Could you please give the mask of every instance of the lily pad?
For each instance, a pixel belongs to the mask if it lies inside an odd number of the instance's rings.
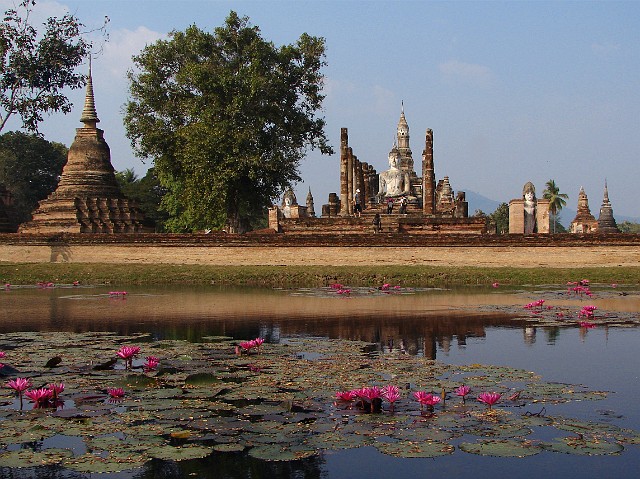
[[[70,450],[60,449],[48,449],[42,452],[37,452],[30,449],[21,449],[19,450],[8,451],[0,454],[0,467],[23,468],[58,464],[62,462],[64,458],[74,456]]]
[[[618,454],[623,451],[624,447],[620,444],[598,439],[587,439],[580,437],[566,437],[550,442],[545,442],[541,444],[542,448],[549,451],[567,454],[592,456],[593,455],[603,455]]]
[[[169,445],[162,445],[160,446],[155,446],[148,449],[146,453],[149,457],[165,460],[181,461],[184,460],[197,459],[206,457],[212,453],[213,449],[210,447],[195,445],[180,447],[176,447]]]
[[[266,445],[262,446],[254,447],[248,451],[249,456],[266,461],[292,461],[307,458],[316,455],[317,451],[310,449],[297,448],[278,445]]]
[[[514,439],[501,439],[497,440],[480,440],[474,443],[464,442],[458,446],[463,451],[474,454],[486,456],[509,457],[524,457],[537,454],[542,451],[541,447],[529,441]]]
[[[373,445],[381,452],[388,455],[405,458],[433,458],[452,454],[456,448],[448,443],[433,441],[424,442],[404,441],[396,442],[377,442]]]

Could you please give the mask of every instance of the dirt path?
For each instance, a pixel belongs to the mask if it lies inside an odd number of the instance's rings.
[[[163,246],[126,244],[49,246],[45,245],[16,245],[0,246],[0,261],[7,262],[45,263],[53,262],[94,263],[191,264],[224,265],[325,265],[329,266],[348,265],[360,266],[387,265],[477,266],[482,267],[556,267],[560,268],[609,266],[640,267],[640,248],[633,246],[602,246],[580,247],[563,246],[545,247],[494,247],[466,246],[447,247],[439,246],[407,247],[397,246],[362,247],[356,246],[346,247],[232,246]]]

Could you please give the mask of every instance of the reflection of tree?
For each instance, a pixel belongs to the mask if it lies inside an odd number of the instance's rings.
[[[546,327],[548,328],[544,328],[547,341],[548,344],[555,344],[556,341],[559,336],[560,332],[560,328],[558,327]]]
[[[319,479],[327,475],[322,471],[325,461],[322,456],[318,456],[296,461],[284,462],[270,462],[254,459],[245,454],[215,453],[205,459],[196,461],[185,461],[174,463],[165,461],[153,460],[144,468],[144,472],[135,479],[180,479],[188,477],[197,477],[203,479],[244,479],[249,478],[256,479],[289,478],[302,477],[306,479]]]

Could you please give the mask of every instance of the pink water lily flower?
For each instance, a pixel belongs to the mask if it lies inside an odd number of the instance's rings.
[[[440,396],[435,396],[431,393],[427,393],[423,391],[418,391],[413,393],[414,397],[420,404],[422,410],[423,405],[427,405],[430,409],[436,404],[438,404],[441,400]]]
[[[41,406],[47,403],[54,393],[50,389],[46,388],[38,388],[40,389],[28,390],[24,394],[37,405],[35,406]]]
[[[392,405],[398,400],[399,400],[401,396],[400,395],[399,389],[397,386],[393,385],[386,385],[382,390],[383,397],[389,401]]]
[[[125,392],[123,388],[107,388],[107,392],[111,398],[117,399],[121,399],[125,396]]]
[[[146,359],[146,363],[143,365],[144,369],[148,370],[152,370],[156,368],[158,366],[159,362],[159,358],[158,358],[154,356],[148,356],[144,359]]]
[[[132,365],[133,358],[138,355],[140,351],[140,347],[136,346],[122,346],[120,350],[115,353],[125,361],[125,369],[129,369]]]
[[[484,392],[479,394],[477,400],[488,405],[489,409],[500,400],[501,396],[501,394],[493,392]]]
[[[140,347],[136,346],[123,346],[116,354],[121,358],[127,360],[132,358],[137,355],[140,351]]]
[[[375,399],[378,399],[383,397],[383,393],[381,388],[378,386],[372,386],[367,388],[363,388],[364,397],[369,400],[371,401]]]
[[[64,391],[65,387],[65,384],[61,382],[61,383],[58,384],[52,383],[48,385],[49,390],[51,390],[53,398],[54,397],[55,398]]]
[[[348,402],[353,400],[357,396],[355,392],[353,391],[340,391],[336,392],[336,399],[343,401],[347,401]]]
[[[470,393],[471,389],[471,388],[465,385],[462,385],[456,389],[454,391],[457,396],[462,397],[464,403],[466,396]]]
[[[15,379],[7,381],[7,386],[13,389],[21,395],[27,389],[31,386],[31,380],[27,378],[21,378],[19,377]]]

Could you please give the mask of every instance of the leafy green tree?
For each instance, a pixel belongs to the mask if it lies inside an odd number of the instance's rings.
[[[189,231],[222,227],[232,232],[243,231],[263,221],[267,208],[289,187],[299,180],[299,164],[308,149],[319,148],[323,154],[333,153],[324,133],[325,120],[316,116],[324,98],[321,92],[324,78],[319,69],[324,65],[324,39],[302,34],[295,44],[278,47],[262,38],[259,27],[249,25],[249,19],[231,11],[224,24],[209,34],[192,25],[183,32],[173,31],[169,40],[162,40],[146,47],[134,60],[137,71],[129,71],[131,101],[126,105],[125,126],[137,156],[153,160],[157,176],[167,191],[161,207],[171,215],[166,225],[170,231]]]
[[[0,81],[0,132],[12,115],[20,116],[25,130],[36,133],[45,113],[61,111],[66,114],[71,111],[72,105],[63,92],[65,88],[79,88],[85,84],[85,75],[75,73],[75,68],[80,65],[89,52],[90,44],[82,38],[81,25],[74,15],[66,14],[62,18],[50,17],[39,31],[30,22],[30,15],[35,5],[35,0],[22,0],[18,8],[5,11],[3,21],[0,25],[0,55],[2,62]]]
[[[0,183],[4,184],[13,196],[17,219],[19,223],[29,220],[34,209],[39,201],[44,199],[56,188],[64,165],[67,159],[67,147],[60,143],[50,142],[36,135],[19,132],[8,132],[0,136]]]
[[[618,227],[621,232],[626,233],[640,233],[640,224],[628,221],[623,221],[622,223],[618,224]]]
[[[549,212],[551,213],[552,225],[553,225],[552,232],[555,233],[559,223],[559,213],[566,204],[566,199],[569,199],[568,195],[564,193],[560,193],[560,191],[554,180],[551,179],[546,182],[544,191],[543,192],[543,198],[549,200]]]
[[[502,234],[508,234],[509,230],[509,207],[507,203],[501,203],[494,212],[489,215],[489,217],[496,227],[496,233],[501,235]]]
[[[127,169],[121,172],[116,172],[116,178],[124,195],[130,199],[135,200],[145,217],[145,225],[155,228],[156,233],[164,231],[164,224],[168,218],[168,214],[161,209],[162,198],[166,194],[166,190],[161,186],[153,168],[149,168],[144,177],[139,178],[133,169]]]

